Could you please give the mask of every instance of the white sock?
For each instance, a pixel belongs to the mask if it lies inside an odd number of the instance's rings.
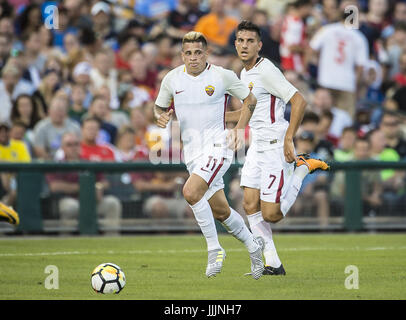
[[[221,223],[227,230],[230,233],[237,239],[244,243],[250,253],[255,252],[258,248],[258,244],[254,240],[254,236],[249,230],[240,214],[230,207],[231,212],[228,218]]]
[[[278,256],[274,243],[272,236],[272,232],[270,224],[263,219],[262,212],[260,211],[254,214],[247,215],[251,230],[255,237],[260,236],[264,239],[265,243],[264,251],[265,263],[267,265],[277,268],[282,264]]]
[[[301,166],[296,168],[294,172],[291,177],[289,185],[281,199],[280,204],[280,208],[283,215],[285,216],[293,204],[296,200],[298,194],[301,188],[303,180],[306,176],[310,170],[304,165]]]
[[[221,248],[218,238],[217,231],[212,211],[207,199],[204,196],[200,201],[193,205],[189,205],[192,209],[197,222],[206,240],[207,244],[207,249],[208,251]]]

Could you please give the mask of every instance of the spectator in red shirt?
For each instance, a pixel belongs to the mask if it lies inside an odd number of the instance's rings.
[[[97,138],[101,127],[100,121],[96,118],[92,117],[86,117],[82,122],[82,131],[81,152],[80,154],[81,158],[92,161],[115,161],[116,159],[114,151],[109,145],[105,144],[101,144],[97,142]]]

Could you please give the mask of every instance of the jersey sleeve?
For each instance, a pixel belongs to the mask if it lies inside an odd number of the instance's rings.
[[[166,108],[170,107],[171,104],[173,99],[173,91],[170,84],[171,82],[170,78],[170,73],[168,73],[162,80],[159,92],[155,102],[156,105],[162,108]]]
[[[282,99],[285,103],[285,104],[289,102],[293,95],[298,91],[285,77],[282,73],[277,67],[270,63],[264,67],[263,72],[261,72],[261,80],[265,89],[271,94],[277,97]]]
[[[250,92],[249,88],[241,81],[233,71],[224,69],[220,69],[223,77],[225,88],[226,91],[233,96],[241,100],[243,100],[248,97],[248,96]]]

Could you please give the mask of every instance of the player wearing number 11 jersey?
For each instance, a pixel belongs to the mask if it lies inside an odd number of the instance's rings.
[[[228,93],[244,101],[242,110],[236,127],[232,132],[245,128],[255,108],[256,99],[250,91],[232,71],[207,63],[207,41],[201,33],[195,32],[189,32],[184,37],[182,43],[182,58],[185,64],[174,69],[168,73],[162,81],[160,90],[155,103],[155,118],[158,126],[165,127],[172,116],[173,110],[168,110],[172,102],[180,125],[185,162],[190,175],[183,188],[183,195],[191,207],[207,243],[208,257],[206,272],[207,277],[212,277],[220,272],[226,255],[218,240],[216,228],[213,217],[220,221],[231,234],[245,244],[250,254],[252,275],[255,280],[261,277],[264,269],[262,258],[262,244],[256,240],[245,224],[243,219],[236,211],[229,207],[224,192],[223,176],[231,164],[233,152],[228,146],[225,125],[225,116]],[[238,143],[238,135],[230,136],[232,146]]]
[[[259,56],[262,45],[260,38],[260,29],[254,24],[244,20],[238,25],[235,44],[237,52],[244,65],[240,78],[257,98],[257,105],[249,123],[251,129],[252,141],[248,150],[241,175],[241,185],[244,189],[244,206],[252,232],[256,236],[261,236],[265,241],[264,254],[266,262],[264,274],[286,274],[277,254],[272,236],[272,232],[269,222],[275,223],[283,219],[295,201],[303,180],[307,174],[319,169],[326,170],[330,167],[324,162],[316,159],[311,159],[306,155],[296,156],[293,143],[293,139],[300,124],[306,107],[306,102],[296,88],[288,82],[279,69],[274,66],[272,62]],[[290,102],[292,107],[290,122],[284,119],[285,104]],[[235,121],[238,117],[239,111],[226,113],[227,121]]]

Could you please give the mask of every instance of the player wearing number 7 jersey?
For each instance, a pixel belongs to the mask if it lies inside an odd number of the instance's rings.
[[[220,272],[226,255],[218,240],[214,218],[220,221],[231,234],[245,244],[250,254],[252,277],[257,280],[263,273],[262,249],[263,243],[256,240],[245,224],[243,218],[234,210],[229,207],[224,192],[223,176],[231,164],[233,152],[228,146],[225,125],[225,116],[228,94],[235,96],[243,101],[243,107],[234,132],[245,127],[248,123],[256,104],[256,99],[249,90],[233,72],[211,64],[207,63],[207,41],[201,33],[195,32],[189,32],[184,37],[182,43],[182,58],[185,64],[170,71],[163,79],[155,104],[155,117],[157,125],[165,128],[174,111],[167,108],[173,103],[180,126],[185,162],[190,175],[183,188],[183,195],[191,207],[202,232],[206,239],[208,251],[208,261],[205,274],[210,278]],[[239,145],[238,135],[229,135],[231,146]]]
[[[238,25],[235,46],[238,54],[243,63],[244,67],[241,73],[241,79],[257,98],[257,105],[249,123],[251,129],[252,141],[247,153],[241,176],[241,185],[244,189],[244,206],[252,232],[256,236],[260,236],[265,240],[264,254],[266,262],[264,274],[275,275],[286,273],[276,251],[269,222],[275,223],[283,219],[296,199],[304,177],[318,169],[326,170],[330,167],[323,161],[315,159],[311,159],[306,155],[296,156],[294,148],[293,139],[302,120],[306,105],[305,100],[295,87],[288,82],[281,72],[268,59],[258,56],[262,46],[260,30],[255,24],[244,20]],[[285,103],[290,102],[292,107],[290,122],[284,120]],[[236,121],[240,111],[226,112],[226,121]]]

